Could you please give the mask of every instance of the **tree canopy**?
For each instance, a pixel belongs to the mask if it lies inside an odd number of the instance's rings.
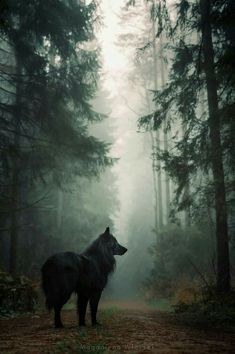
[[[99,62],[98,56],[99,50],[95,41],[94,30],[96,14],[96,5],[94,1],[88,5],[74,0],[53,1],[32,0],[25,2],[14,0],[1,1],[0,38],[0,73],[1,79],[0,90],[1,94],[0,111],[1,166],[1,222],[3,230],[9,225],[11,236],[11,244],[12,272],[16,268],[15,263],[17,243],[17,235],[20,222],[20,211],[28,208],[42,196],[38,196],[34,202],[27,202],[27,196],[30,196],[32,185],[40,183],[58,187],[65,181],[71,180],[76,176],[96,176],[107,166],[112,164],[112,160],[109,156],[109,145],[93,136],[89,132],[90,123],[102,120],[104,116],[93,109],[91,101],[97,89]]]
[[[234,64],[234,26],[232,20],[234,13],[234,3],[230,1],[204,1],[200,2],[183,0],[177,2],[175,6],[175,20],[171,20],[165,1],[157,1],[153,3],[152,11],[158,25],[156,38],[164,31],[169,40],[172,57],[169,79],[164,88],[155,92],[154,99],[156,109],[150,114],[139,119],[139,125],[148,128],[153,126],[156,131],[166,123],[165,129],[172,132],[172,147],[171,151],[157,150],[157,157],[164,163],[164,167],[169,175],[177,185],[175,202],[179,211],[193,205],[192,211],[197,212],[204,207],[215,211],[216,218],[217,250],[217,286],[221,291],[229,289],[228,222],[233,209],[234,175],[234,74],[232,68]],[[190,192],[185,199],[184,192],[188,182],[190,186]]]

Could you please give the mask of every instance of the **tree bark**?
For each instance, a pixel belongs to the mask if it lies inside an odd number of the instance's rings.
[[[166,203],[166,224],[169,224],[170,206],[170,180],[168,175],[166,171],[165,174],[165,183]],[[161,73],[161,78],[162,90],[164,87],[166,82],[165,75],[165,70],[163,54],[163,34],[161,34],[160,39],[160,53]],[[164,129],[163,127],[164,133],[164,142],[163,140],[164,146],[164,151],[167,152],[168,152],[168,135],[166,130],[167,126],[167,116],[166,119],[164,121]]]
[[[157,207],[158,211],[158,223],[159,229],[161,229],[163,225],[163,215],[162,194],[162,181],[161,164],[159,160],[156,160],[157,175],[158,197],[158,203]],[[156,35],[155,22],[153,22],[153,54],[154,74],[154,90],[156,91],[158,88],[158,65],[157,60],[156,39]],[[156,133],[156,150],[158,150],[160,146],[160,134],[159,129]],[[154,4],[155,6],[155,1]]]
[[[216,222],[217,257],[217,289],[218,293],[230,291],[230,272],[229,249],[228,229],[227,220],[226,194],[225,189],[224,172],[222,152],[220,119],[218,105],[217,85],[214,62],[214,51],[213,47],[211,23],[210,20],[211,4],[210,0],[200,0],[200,4],[202,20],[202,46],[204,61],[204,67],[206,79],[207,94],[209,114],[209,124],[210,136],[212,169],[214,182],[215,200]]]
[[[155,152],[156,148],[155,146],[156,136],[155,138],[154,133],[151,128],[149,132],[151,141],[152,161],[152,170],[153,182],[154,202],[154,230],[156,235],[156,239],[157,239],[158,221],[158,202],[157,183],[157,179],[155,163],[154,155],[156,151]],[[143,80],[144,82],[145,96],[148,109],[148,114],[152,113],[151,112],[151,106],[149,94],[147,87],[146,82],[144,75],[142,75]]]
[[[58,189],[57,194],[57,199],[56,216],[56,224],[57,234],[60,235],[61,235],[62,231],[63,218],[64,200],[64,192],[60,189]]]
[[[159,228],[160,230],[163,226],[163,210],[162,191],[162,174],[161,163],[158,159],[156,162],[157,173],[158,197],[158,206],[159,224]],[[156,149],[157,151],[160,147],[160,134],[159,129],[156,133]]]
[[[21,73],[21,69],[19,60],[16,53],[16,75],[17,79],[16,92],[16,96],[15,109],[13,118],[14,130],[13,145],[11,155],[12,164],[11,179],[11,201],[10,224],[10,249],[9,270],[11,274],[15,275],[17,272],[18,240],[19,236],[19,211],[20,185],[20,86],[19,82]]]
[[[187,173],[185,186],[184,189],[184,193],[183,197],[186,202],[187,202],[190,197],[190,189],[189,174]],[[185,210],[184,221],[185,227],[190,227],[191,225],[191,214],[190,207],[189,204]],[[186,133],[186,123],[183,123],[182,126],[182,133],[184,137]]]
[[[158,225],[158,201],[157,184],[156,168],[155,166],[154,157],[152,157],[152,167],[153,181],[154,199],[154,215],[155,231],[157,237]],[[150,131],[150,135],[152,148],[152,153],[155,153],[155,142],[154,135],[152,131]]]

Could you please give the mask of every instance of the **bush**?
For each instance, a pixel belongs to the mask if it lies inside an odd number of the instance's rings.
[[[174,308],[175,313],[179,315],[178,319],[180,319],[185,322],[189,325],[211,326],[216,327],[232,325],[235,325],[235,294],[234,292],[224,295],[217,295],[214,285],[210,287],[202,288],[201,291],[201,295],[199,299],[191,303],[186,303],[180,302],[175,305]]]
[[[173,225],[161,231],[158,235],[158,240],[149,250],[153,259],[153,265],[149,278],[144,282],[146,298],[150,299],[169,298],[173,298],[178,292],[188,288],[198,287],[198,285],[201,281],[204,274],[207,281],[214,277],[214,273],[211,264],[212,252],[214,248],[213,240],[208,234],[207,229],[203,230],[196,226],[191,227],[187,229],[183,229],[175,225]]]
[[[0,272],[0,316],[6,316],[12,313],[19,312],[29,312],[34,311],[37,301],[37,297],[36,284],[31,281],[27,278],[23,276],[15,277],[14,278],[9,274],[5,272]]]

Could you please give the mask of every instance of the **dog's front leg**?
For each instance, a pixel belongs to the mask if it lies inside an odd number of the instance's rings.
[[[94,291],[91,296],[90,298],[90,302],[91,316],[92,325],[96,325],[99,324],[96,319],[97,309],[98,309],[98,305],[101,295],[102,291]]]
[[[86,310],[88,301],[88,297],[82,294],[80,294],[78,295],[77,306],[77,310],[79,318],[79,326],[83,326],[87,325],[85,323]]]

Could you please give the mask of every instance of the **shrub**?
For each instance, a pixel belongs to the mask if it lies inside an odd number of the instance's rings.
[[[205,274],[206,281],[210,282],[214,275],[212,267],[212,254],[214,247],[213,241],[208,233],[208,230],[203,230],[198,227],[194,226],[187,229],[183,229],[175,225],[173,225],[161,231],[158,235],[158,240],[149,250],[153,259],[153,266],[150,275],[144,283],[146,296],[148,299],[171,298],[175,297],[178,292],[183,293],[179,296],[187,297],[186,288],[197,288]],[[193,297],[195,292],[194,289],[190,296]]]
[[[33,311],[37,302],[37,297],[36,284],[31,281],[27,278],[23,276],[15,277],[14,278],[9,274],[5,272],[0,272],[0,315],[4,316],[16,312],[29,312]]]
[[[201,295],[196,301],[189,303],[178,302],[174,307],[174,311],[178,314],[177,318],[190,325],[211,326],[218,326],[235,325],[235,292],[228,293],[230,294],[218,295],[214,286],[207,287],[201,288]]]

